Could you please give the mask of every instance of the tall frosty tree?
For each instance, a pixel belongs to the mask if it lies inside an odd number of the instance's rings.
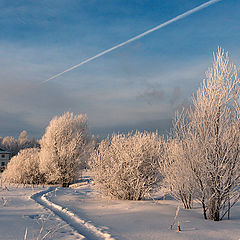
[[[223,50],[219,49],[215,56],[213,65],[206,74],[207,78],[202,84],[193,100],[193,105],[190,110],[178,116],[175,127],[175,137],[178,142],[181,142],[182,153],[179,160],[176,155],[176,161],[181,160],[188,170],[187,172],[189,181],[185,184],[191,183],[195,189],[194,193],[196,198],[202,203],[204,218],[219,221],[228,213],[230,216],[230,209],[240,197],[240,157],[239,155],[240,145],[240,83],[236,67],[229,63],[228,53],[225,54]]]
[[[45,173],[45,176],[48,183],[60,183],[64,186],[68,186],[72,182],[79,176],[80,171],[86,167],[87,156],[89,152],[91,146],[91,142],[89,137],[88,122],[86,115],[78,115],[74,116],[73,113],[66,113],[59,117],[55,117],[51,120],[49,125],[46,129],[46,131],[44,135],[40,141],[41,146],[40,159],[40,167],[41,171]]]

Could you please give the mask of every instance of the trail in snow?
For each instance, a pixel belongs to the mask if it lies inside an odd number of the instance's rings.
[[[55,187],[51,187],[46,190],[37,193],[31,196],[32,199],[44,207],[47,208],[57,215],[64,221],[68,224],[79,234],[80,240],[115,240],[109,233],[105,232],[103,232],[90,223],[85,221],[66,208],[65,208],[50,201],[48,197],[48,194],[53,192],[57,190],[57,188]]]

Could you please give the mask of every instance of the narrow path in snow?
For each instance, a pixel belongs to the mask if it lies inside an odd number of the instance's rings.
[[[72,212],[66,208],[65,208],[50,201],[48,197],[48,194],[54,192],[58,188],[54,187],[51,187],[46,190],[37,193],[32,195],[31,198],[38,203],[44,207],[47,208],[57,215],[64,221],[68,224],[80,235],[80,239],[83,240],[115,240],[109,233],[105,232],[103,232],[90,223],[85,221],[77,216]]]

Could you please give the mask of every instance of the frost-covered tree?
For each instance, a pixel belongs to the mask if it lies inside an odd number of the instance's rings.
[[[18,141],[19,148],[24,149],[22,148],[27,148],[30,144],[31,143],[29,139],[28,134],[26,130],[24,130],[19,134]]]
[[[28,134],[26,130],[23,130],[19,135],[19,139],[18,137],[19,142],[24,142],[29,140]]]
[[[193,107],[188,111],[180,115],[177,120],[175,127],[176,138],[182,140],[183,156],[182,160],[191,171],[186,172],[191,179],[195,189],[195,196],[202,203],[204,218],[218,221],[222,219],[226,213],[230,213],[230,208],[238,201],[240,194],[240,158],[239,154],[240,146],[240,93],[238,73],[236,67],[229,63],[228,54],[220,49],[214,57],[213,67],[207,72],[207,78],[202,84],[193,100]]]
[[[19,135],[17,142],[18,142],[18,146],[19,150],[23,149],[28,148],[40,147],[39,143],[33,138],[31,139],[30,140],[28,134],[26,130],[23,130]]]
[[[1,143],[3,148],[11,153],[11,157],[16,155],[19,151],[19,148],[17,140],[13,137],[11,136],[7,136],[2,139],[2,143]]]
[[[98,147],[92,155],[90,161],[90,165],[96,188],[101,191],[103,195],[116,199],[139,200],[148,195],[160,181],[162,177],[158,170],[158,166],[162,153],[162,139],[155,133],[149,133],[145,132],[143,133],[137,132],[134,134],[118,134],[101,141]]]
[[[25,184],[39,184],[44,182],[44,175],[40,173],[39,166],[39,149],[37,148],[27,148],[29,149],[24,149],[19,152],[16,156],[12,157],[10,161],[7,166],[7,169],[4,171],[2,176],[4,180],[12,183]]]
[[[78,115],[74,116],[73,113],[66,113],[59,117],[57,116],[52,119],[49,124],[44,135],[40,141],[41,146],[40,159],[40,167],[42,172],[45,173],[46,179],[48,183],[59,183],[64,186],[68,186],[72,182],[79,176],[81,170],[86,167],[88,155],[91,148],[91,139],[89,138],[88,121],[86,115]]]
[[[176,138],[170,138],[166,141],[164,154],[162,160],[163,160],[160,165],[160,170],[164,177],[162,186],[166,188],[169,194],[173,196],[174,198],[182,201],[184,208],[188,209],[192,208],[192,204],[194,188],[192,182],[189,166],[187,162],[185,161],[184,157],[183,144],[181,140]]]

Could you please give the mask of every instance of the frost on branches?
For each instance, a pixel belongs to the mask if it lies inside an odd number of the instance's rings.
[[[148,193],[154,189],[161,179],[162,177],[159,171],[158,165],[162,154],[162,142],[159,136],[155,133],[149,133],[145,132],[143,133],[137,132],[134,134],[122,134],[114,135],[110,138],[101,141],[98,147],[92,155],[90,161],[90,166],[93,174],[94,182],[97,188],[106,196],[117,199],[136,200],[142,200]]]
[[[182,143],[183,154],[178,157],[175,161],[182,161],[187,167],[188,171],[186,171],[191,182],[195,190],[195,196],[202,204],[204,218],[219,221],[227,214],[230,216],[230,208],[238,201],[240,194],[240,160],[239,156],[240,142],[240,84],[236,67],[229,63],[228,55],[219,49],[214,59],[213,67],[207,72],[207,78],[202,84],[193,100],[193,107],[189,110],[177,116],[175,128],[175,138]]]
[[[11,159],[7,166],[7,169],[4,171],[2,176],[5,181],[13,183],[22,184],[39,184],[44,182],[44,175],[40,173],[39,166],[39,153],[40,149],[38,148],[28,148],[20,151],[17,155],[12,158]]]
[[[192,207],[193,194],[194,190],[192,183],[192,178],[190,174],[190,170],[188,164],[184,158],[183,144],[180,139],[174,138],[169,137],[167,141],[166,140],[164,155],[162,163],[159,165],[162,173],[164,177],[162,185],[166,188],[168,193],[176,199],[181,200],[185,209],[191,209]]]
[[[40,159],[40,168],[43,173],[45,173],[46,181],[49,183],[59,183],[64,186],[68,186],[72,182],[80,175],[80,171],[86,167],[89,150],[91,146],[91,142],[89,137],[88,122],[86,115],[77,115],[75,116],[71,113],[66,113],[59,117],[55,117],[51,120],[49,125],[46,129],[46,131],[44,135],[40,141],[41,146]]]

